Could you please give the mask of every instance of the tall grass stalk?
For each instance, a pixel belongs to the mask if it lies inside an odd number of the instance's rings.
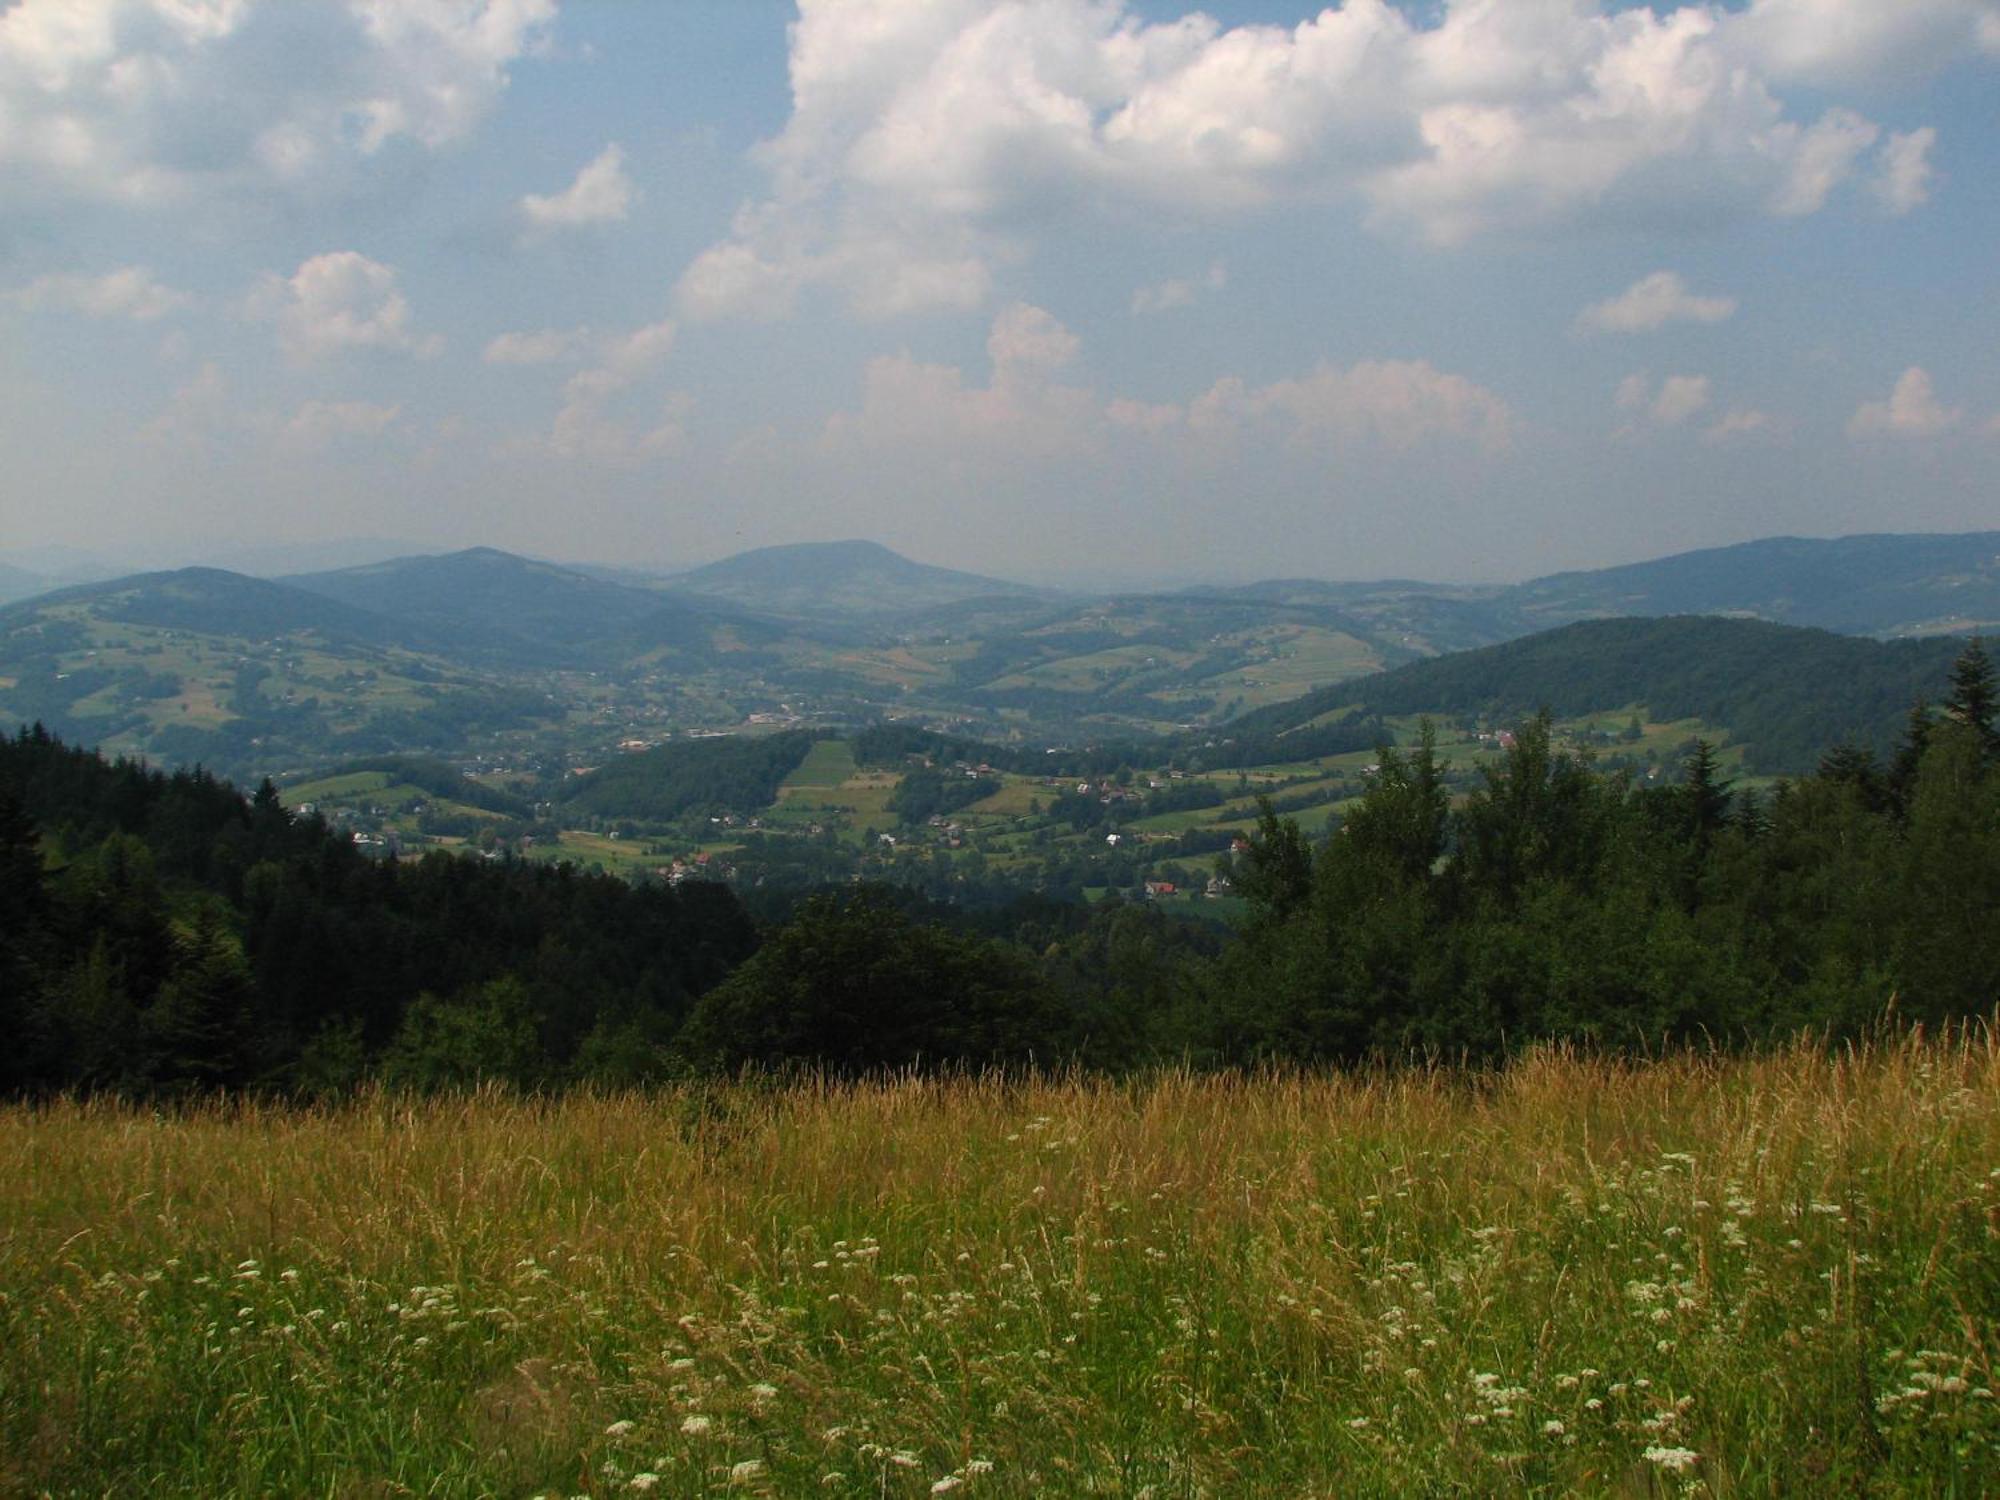
[[[268,1495],[845,1494],[854,1495],[1977,1494],[2000,1492],[2000,1049],[1989,1027],[1834,1050],[1806,1042],[1757,1059],[1682,1054],[1634,1064],[1543,1050],[1496,1074],[1434,1069],[1338,1076],[800,1081],[544,1100],[493,1093],[420,1101],[381,1095],[305,1112],[248,1102],[164,1114],[91,1100],[0,1113],[0,1493]]]

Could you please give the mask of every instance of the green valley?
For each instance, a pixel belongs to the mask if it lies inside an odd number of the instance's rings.
[[[568,569],[485,549],[267,581],[205,568],[50,592],[0,609],[0,716],[115,753],[281,783],[289,804],[319,811],[377,852],[409,854],[431,847],[564,860],[634,876],[723,873],[750,886],[876,875],[947,896],[1017,886],[1059,893],[1151,890],[1182,900],[1226,893],[1213,864],[1257,822],[1260,796],[1319,832],[1366,789],[1380,743],[1407,743],[1428,717],[1455,787],[1468,787],[1514,725],[1546,706],[1562,741],[1640,784],[1672,779],[1698,739],[1749,785],[1809,770],[1837,744],[1885,757],[1957,648],[1950,635],[1881,640],[1743,618],[1591,619],[1523,635],[1529,620],[1605,604],[1625,583],[1581,575],[1506,591],[1294,582],[1172,593],[1069,597],[919,565],[867,544],[770,549],[682,576]],[[1793,594],[1815,558],[1850,585],[1857,554],[1904,556],[1894,598],[1931,588],[1976,600],[1988,538],[1793,546]],[[1654,573],[1723,603],[1743,567],[1668,559]]]

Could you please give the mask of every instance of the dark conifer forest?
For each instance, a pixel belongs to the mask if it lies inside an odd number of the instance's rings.
[[[1523,723],[1469,791],[1453,799],[1428,731],[1402,751],[1384,745],[1366,794],[1319,840],[1267,805],[1248,846],[1223,860],[1250,912],[1238,929],[1114,897],[1089,906],[1025,894],[973,908],[850,881],[747,905],[723,884],[624,880],[563,866],[432,852],[409,862],[369,857],[314,816],[289,813],[268,781],[249,796],[197,769],[167,774],[67,745],[38,726],[0,742],[0,1017],[9,1038],[0,1083],[11,1094],[101,1090],[152,1096],[247,1089],[312,1098],[370,1080],[427,1091],[496,1079],[529,1088],[631,1084],[718,1071],[803,1065],[852,1074],[909,1067],[1344,1064],[1424,1058],[1494,1060],[1544,1038],[1637,1052],[1679,1042],[1744,1047],[1810,1030],[1841,1038],[1890,1018],[1932,1024],[1990,1014],[2000,994],[2000,750],[1993,665],[1975,640],[1887,758],[1843,745],[1812,773],[1756,795],[1733,787],[1707,743],[1696,744],[1673,785],[1639,785],[1556,743],[1547,713]],[[805,753],[806,737],[769,741],[742,775],[765,782]]]

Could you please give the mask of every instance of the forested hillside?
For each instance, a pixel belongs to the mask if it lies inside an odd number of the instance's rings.
[[[779,784],[804,758],[816,736],[796,730],[748,742],[727,737],[679,741],[621,757],[574,780],[563,792],[563,801],[580,812],[611,819],[671,819],[689,811],[748,812],[766,807],[775,797]]]
[[[1696,744],[1679,784],[1633,785],[1556,743],[1546,715],[1523,723],[1462,798],[1451,797],[1427,732],[1405,753],[1384,747],[1366,791],[1318,841],[1268,807],[1247,847],[1221,861],[1251,913],[1236,937],[1197,917],[1109,899],[1089,907],[1026,897],[972,912],[847,883],[777,908],[763,937],[729,890],[696,882],[630,884],[557,866],[433,855],[409,862],[368,859],[316,818],[288,814],[268,784],[248,799],[199,771],[164,775],[69,748],[38,729],[0,743],[0,953],[8,1088],[325,1090],[371,1075],[416,1088],[494,1077],[541,1084],[804,1062],[846,1069],[1074,1060],[1116,1069],[1156,1060],[1342,1062],[1433,1053],[1495,1059],[1536,1038],[1566,1038],[1621,1048],[1700,1038],[1742,1044],[1812,1027],[1849,1035],[1889,1012],[1927,1023],[1989,1014],[2000,985],[2000,745],[1994,672],[1976,642],[1937,681],[1942,708],[1909,717],[1905,738],[1886,762],[1849,746],[1765,797],[1732,788],[1708,745]],[[684,760],[653,791],[677,799],[725,795]],[[812,747],[803,736],[764,742],[775,775]]]
[[[1228,727],[1231,734],[1289,739],[1324,715],[1345,708],[1377,714],[1520,716],[1545,708],[1562,717],[1643,705],[1659,719],[1697,719],[1729,726],[1734,740],[1747,745],[1750,765],[1770,773],[1808,770],[1828,747],[1846,742],[1885,754],[1901,734],[1913,703],[1936,697],[1946,669],[1963,644],[1948,638],[1885,642],[1748,620],[1690,616],[1661,619],[1610,619],[1578,623],[1520,640],[1407,665],[1245,716]]]
[[[489,1075],[524,1082],[547,1076],[554,1060],[615,1051],[626,1037],[670,1037],[694,1000],[755,948],[753,927],[730,892],[712,885],[639,886],[566,868],[435,856],[407,864],[369,859],[315,818],[288,815],[268,784],[250,799],[201,772],[158,773],[84,753],[33,730],[0,744],[0,965],[10,1047],[0,1064],[8,1084],[137,1090],[269,1087],[310,1090],[350,1083],[369,1070],[418,1085]]]

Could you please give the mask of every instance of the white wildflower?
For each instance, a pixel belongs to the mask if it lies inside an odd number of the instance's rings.
[[[1684,1473],[1699,1462],[1700,1455],[1693,1450],[1677,1447],[1648,1447],[1642,1455],[1645,1460],[1676,1474]]]
[[[703,1436],[711,1430],[713,1423],[709,1416],[701,1414],[691,1414],[683,1419],[679,1430],[686,1436]]]

